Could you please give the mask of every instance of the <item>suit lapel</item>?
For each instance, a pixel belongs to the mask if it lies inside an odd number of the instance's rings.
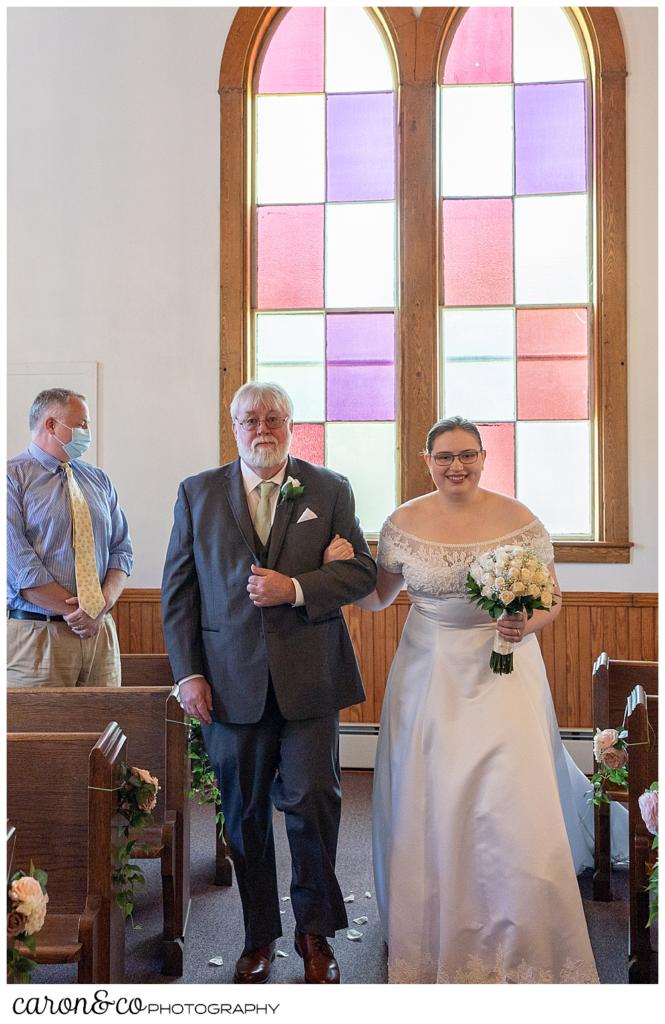
[[[277,561],[283,545],[287,528],[290,522],[298,499],[283,501],[280,496],[276,509],[269,541],[267,560],[267,568],[274,568]],[[284,480],[291,476],[303,480],[298,475],[297,464],[289,457]]]
[[[239,458],[231,466],[225,481],[227,497],[234,517],[246,543],[255,558],[257,554],[254,531],[245,493]]]

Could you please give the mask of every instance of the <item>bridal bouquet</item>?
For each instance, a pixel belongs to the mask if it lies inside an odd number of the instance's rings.
[[[550,609],[555,603],[553,599],[554,581],[546,566],[530,550],[517,546],[506,545],[479,556],[472,564],[467,577],[466,588],[470,600],[488,613],[494,619],[526,611],[528,619],[532,617],[534,609]],[[513,643],[503,640],[497,633],[490,659],[490,666],[496,674],[507,674],[513,671]]]

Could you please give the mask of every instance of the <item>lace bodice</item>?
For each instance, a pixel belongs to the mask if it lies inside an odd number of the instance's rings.
[[[470,565],[478,555],[496,548],[503,544],[518,545],[529,549],[544,563],[552,562],[554,556],[552,544],[548,532],[537,517],[526,525],[505,535],[473,544],[453,544],[423,540],[397,527],[389,517],[382,526],[378,547],[377,562],[390,573],[402,573],[409,593],[438,597],[449,595],[464,595],[466,579]]]

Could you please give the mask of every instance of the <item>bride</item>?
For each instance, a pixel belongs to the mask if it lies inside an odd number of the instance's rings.
[[[598,983],[575,871],[593,862],[593,808],[585,802],[589,784],[562,746],[536,632],[555,619],[561,608],[560,595],[555,607],[494,622],[465,597],[466,574],[475,557],[504,543],[529,548],[555,575],[552,543],[542,523],[521,502],[479,487],[486,455],[477,426],[459,416],[439,421],[429,431],[424,458],[437,490],[402,504],[385,522],[379,539],[377,591],[357,603],[376,612],[390,604],[406,582],[412,605],[387,682],[374,777],[373,840],[376,895],[389,956],[389,982],[438,983]],[[496,676],[488,666],[495,632],[515,644],[513,674]]]

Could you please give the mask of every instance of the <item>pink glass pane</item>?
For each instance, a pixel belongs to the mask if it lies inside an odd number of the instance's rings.
[[[324,465],[324,425],[316,423],[295,423],[293,429],[293,434],[289,453],[294,456],[318,465]]]
[[[394,319],[394,314],[332,314],[327,316],[327,419],[331,421],[356,421],[393,420],[395,416]]]
[[[257,241],[256,308],[261,309],[296,309],[321,308],[323,304],[323,259],[324,207],[319,205],[260,207],[257,212]]]
[[[566,309],[517,310],[517,403],[518,418],[522,420],[559,420],[588,419],[589,407],[587,309]]]
[[[481,480],[481,487],[515,497],[515,478],[514,465],[515,459],[514,424],[510,423],[489,424],[477,423],[483,442],[483,446],[487,453]]]
[[[516,316],[517,357],[559,355],[572,355],[586,357],[588,352],[588,316],[586,307],[571,308],[517,309]]]
[[[509,83],[512,79],[512,46],[511,7],[470,7],[464,15],[456,31],[445,61],[443,79],[444,84],[499,83]]]
[[[389,200],[395,198],[395,170],[394,93],[366,93],[354,95],[335,95],[327,97],[327,176],[329,201],[356,200]]]
[[[264,53],[257,89],[258,93],[293,93],[324,92],[324,8],[303,8],[290,9],[280,22]]]
[[[511,304],[513,300],[513,241],[512,202],[508,199],[484,200],[443,200],[443,282],[445,305],[474,305]]]
[[[586,191],[587,184],[585,82],[515,86],[515,166],[517,194],[540,194]]]

